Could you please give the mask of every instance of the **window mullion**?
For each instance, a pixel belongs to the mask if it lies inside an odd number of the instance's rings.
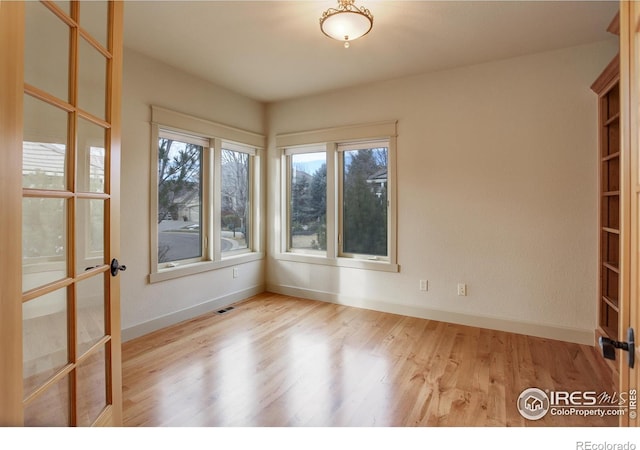
[[[152,200],[150,203],[150,222],[151,226],[150,241],[151,255],[150,255],[152,271],[153,272],[157,271],[158,263],[158,219],[159,215],[158,194],[158,156],[159,128],[157,124],[152,124],[151,143],[151,167],[155,169],[151,171],[151,182],[150,191]]]
[[[397,262],[397,204],[396,189],[397,185],[396,180],[396,147],[397,141],[395,137],[390,137],[388,149],[388,170],[387,191],[388,213],[388,228],[387,232],[388,244],[388,253],[389,261],[394,264]]]
[[[260,158],[257,152],[253,155],[249,155],[249,165],[248,169],[249,177],[249,185],[248,189],[250,193],[248,200],[248,214],[249,226],[245,228],[251,231],[247,243],[247,248],[251,251],[258,251],[261,247],[261,236],[259,236],[260,212],[258,208],[260,192],[258,188],[261,179],[260,164]]]
[[[213,140],[209,140],[206,150],[203,156],[203,188],[202,211],[203,231],[204,229],[203,242],[203,260],[208,261],[215,260],[213,245],[215,241],[213,238],[213,219],[212,215],[214,210],[212,203],[214,192],[213,180],[215,179],[214,175],[214,168],[213,163],[215,158],[213,157],[214,147]]]
[[[338,156],[336,150],[336,143],[330,142],[326,144],[327,181],[326,214],[327,242],[327,258],[335,259],[339,253],[338,239],[339,221],[340,213],[339,215],[338,208],[341,203],[338,198],[339,189],[337,189],[336,176],[340,179],[336,169],[339,165],[337,161]]]
[[[282,179],[282,191],[281,202],[282,204],[281,209],[282,213],[281,216],[282,230],[281,238],[282,240],[280,247],[282,252],[286,252],[290,251],[291,245],[291,234],[289,225],[291,218],[291,190],[292,186],[291,179],[292,168],[291,155],[285,154],[282,159],[283,163],[281,167]]]
[[[212,186],[213,188],[211,206],[211,240],[210,247],[212,248],[213,260],[217,261],[222,259],[221,239],[222,235],[221,224],[221,196],[222,182],[221,178],[222,140],[217,138],[213,140],[214,144],[213,155],[213,165]]]

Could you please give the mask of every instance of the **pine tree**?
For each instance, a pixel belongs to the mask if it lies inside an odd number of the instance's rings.
[[[319,168],[317,169],[313,176],[310,189],[311,201],[312,208],[311,210],[315,224],[315,231],[317,234],[317,238],[316,249],[322,250],[326,250],[327,235],[326,234],[326,196],[327,168],[325,163]]]
[[[368,150],[345,151],[345,170],[343,188],[343,250],[348,253],[364,254],[382,256],[387,256],[387,198],[385,185],[377,191],[375,184],[371,182],[370,178],[386,168],[386,158],[381,158],[382,153]]]

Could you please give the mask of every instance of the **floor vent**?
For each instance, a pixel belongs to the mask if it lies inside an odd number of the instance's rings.
[[[230,306],[223,309],[217,310],[216,313],[219,314],[224,314],[235,309],[234,308],[233,306]]]

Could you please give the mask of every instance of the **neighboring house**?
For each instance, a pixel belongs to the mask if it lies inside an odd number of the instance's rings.
[[[371,186],[372,190],[378,198],[382,195],[382,191],[386,188],[387,182],[387,176],[388,170],[385,168],[370,176],[367,181]]]

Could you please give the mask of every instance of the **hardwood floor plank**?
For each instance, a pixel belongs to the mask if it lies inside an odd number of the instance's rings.
[[[506,360],[508,356],[506,353],[505,336],[501,333],[494,331],[488,331],[490,338],[490,346],[491,350],[489,364],[489,377],[487,390],[488,394],[487,415],[487,422],[484,426],[504,426],[507,422],[506,404],[507,378],[505,374],[506,370]]]
[[[546,426],[617,426],[617,417],[546,416],[538,421],[525,420],[517,411],[516,400],[525,388],[607,391],[613,393],[612,377],[604,361],[591,347],[366,310],[273,294],[265,293],[235,305],[235,309],[223,315],[210,313],[123,344],[124,425],[129,426]]]

